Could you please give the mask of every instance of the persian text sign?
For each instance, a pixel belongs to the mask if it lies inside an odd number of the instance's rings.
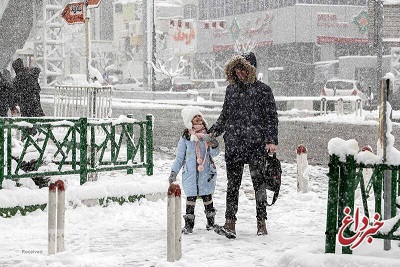
[[[76,24],[83,23],[85,22],[84,13],[84,3],[82,2],[80,3],[71,3],[67,5],[61,14],[61,15],[65,20],[68,24]]]
[[[355,212],[354,219],[350,214],[351,210],[348,206],[343,210],[346,215],[342,221],[342,225],[339,230],[338,239],[339,243],[343,246],[350,246],[351,251],[352,250],[359,246],[365,239],[369,244],[372,243],[373,239],[372,235],[376,234],[381,227],[382,227],[385,222],[379,221],[380,217],[379,213],[375,213],[374,218],[374,224],[370,225],[368,217],[364,216],[360,217],[360,212],[358,206]],[[353,236],[345,236],[343,231],[350,231],[350,226],[353,226]]]

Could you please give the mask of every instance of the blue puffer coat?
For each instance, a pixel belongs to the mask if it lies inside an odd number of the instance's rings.
[[[182,167],[182,183],[183,189],[187,197],[194,196],[202,196],[212,194],[214,194],[217,175],[217,171],[212,165],[210,161],[210,156],[215,158],[219,153],[219,148],[212,148],[208,147],[208,155],[205,159],[204,166],[204,170],[201,172],[197,171],[197,166],[195,146],[195,142],[188,140],[183,137],[181,137],[178,144],[176,158],[172,165],[171,171],[178,173]],[[201,155],[205,155],[205,145],[204,141],[200,141],[199,144]]]

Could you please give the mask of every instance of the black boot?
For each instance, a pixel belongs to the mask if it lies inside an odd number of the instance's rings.
[[[195,216],[194,214],[187,214],[183,216],[183,217],[185,221],[185,225],[183,229],[182,228],[182,233],[185,234],[189,234],[193,232]]]
[[[212,230],[214,228],[215,224],[215,217],[216,211],[214,208],[213,210],[207,211],[205,211],[207,222],[206,229],[208,230]]]

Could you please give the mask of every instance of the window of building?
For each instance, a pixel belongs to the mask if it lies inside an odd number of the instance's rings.
[[[244,14],[242,13],[247,13],[251,11],[251,0],[241,0],[243,1],[239,1],[237,12],[238,10],[238,13]]]
[[[115,12],[118,13],[122,13],[123,11],[122,4],[120,3],[116,3],[115,6]]]
[[[224,15],[224,0],[210,0],[210,18],[216,18],[223,17]]]
[[[270,8],[270,0],[264,0],[264,10],[267,10],[267,12]]]
[[[188,5],[185,5],[184,8],[184,18],[187,19],[196,19],[197,17],[197,15],[196,6],[192,4]]]
[[[294,6],[296,4],[296,0],[286,0],[286,6]]]
[[[230,16],[234,15],[234,0],[225,0],[225,16]]]
[[[206,0],[199,0],[199,20],[204,20],[208,19],[208,9],[209,7],[208,2],[210,1]]]

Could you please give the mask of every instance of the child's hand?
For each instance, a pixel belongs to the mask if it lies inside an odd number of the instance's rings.
[[[218,147],[219,143],[215,137],[213,137],[213,139],[212,137],[208,143],[207,141],[207,144],[209,147],[214,148]]]

